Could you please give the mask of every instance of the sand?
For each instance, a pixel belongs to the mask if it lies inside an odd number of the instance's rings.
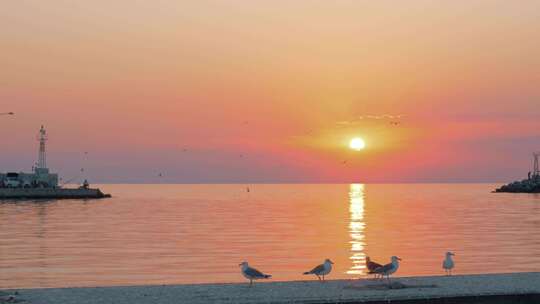
[[[144,286],[80,288],[18,289],[17,301],[40,304],[95,303],[135,304],[140,303],[303,303],[353,303],[378,301],[419,300],[424,304],[428,298],[435,303],[437,299],[459,297],[477,297],[499,295],[528,295],[535,294],[534,301],[540,300],[540,272],[528,273],[468,275],[417,277],[402,277],[393,279],[393,288],[389,289],[385,282],[373,280],[332,280],[322,283],[315,281],[257,282],[251,287],[247,284],[207,284]],[[13,294],[16,290],[3,290],[1,295]]]

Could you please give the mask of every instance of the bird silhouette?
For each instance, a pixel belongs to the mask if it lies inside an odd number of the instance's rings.
[[[374,270],[367,273],[372,274],[378,274],[382,276],[386,276],[389,284],[390,284],[390,275],[394,273],[398,270],[399,266],[399,261],[402,259],[396,256],[392,256],[391,258],[391,262],[380,267]]]
[[[446,275],[452,275],[452,269],[454,268],[455,264],[452,258],[455,254],[451,252],[446,252],[445,258],[443,261],[442,266],[446,273]]]
[[[249,266],[247,262],[243,262],[238,265],[241,267],[241,271],[244,277],[250,280],[250,286],[252,286],[254,280],[271,278],[271,275],[265,274],[256,269]]]
[[[318,265],[311,270],[303,273],[305,275],[311,274],[315,274],[319,280],[320,282],[322,276],[322,281],[326,280],[325,279],[325,275],[327,275],[331,272],[332,268],[332,264],[335,264],[329,259],[325,259],[324,263],[319,265]]]
[[[369,256],[367,256],[366,259],[366,266],[368,270],[368,272],[375,274],[375,278],[378,274],[377,273],[373,273],[375,270],[383,266],[383,265],[380,264],[372,261],[371,260]]]

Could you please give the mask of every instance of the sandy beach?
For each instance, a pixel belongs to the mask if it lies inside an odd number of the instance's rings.
[[[96,303],[136,304],[141,303],[330,303],[400,302],[405,303],[474,303],[492,303],[520,301],[519,303],[538,303],[540,299],[540,272],[526,273],[470,275],[416,277],[403,277],[392,279],[394,289],[388,287],[385,282],[374,280],[332,280],[322,283],[315,281],[257,282],[252,288],[245,284],[203,284],[114,287],[34,289],[2,290],[3,299],[9,294],[17,292],[16,301],[41,304]]]

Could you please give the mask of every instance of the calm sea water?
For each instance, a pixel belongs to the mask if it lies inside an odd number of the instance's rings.
[[[0,202],[0,288],[196,283],[207,282],[244,282],[237,264],[245,260],[261,270],[274,275],[274,280],[292,280],[307,279],[301,273],[330,257],[336,264],[330,278],[362,278],[366,276],[364,265],[366,255],[379,262],[387,262],[392,255],[400,256],[403,260],[397,276],[443,274],[441,265],[444,253],[449,250],[456,252],[456,274],[532,271],[540,271],[540,196],[525,194],[495,194],[490,192],[497,185],[483,184],[376,184],[295,185],[249,185],[250,192],[245,191],[248,185],[101,185],[102,189],[115,195],[112,199],[79,201],[69,200],[38,202]]]

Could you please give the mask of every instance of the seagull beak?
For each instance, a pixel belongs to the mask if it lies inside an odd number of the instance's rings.
[[[238,265],[238,266],[242,266],[242,263],[241,263],[239,264]]]
[[[401,261],[402,259],[398,257],[397,259]]]

